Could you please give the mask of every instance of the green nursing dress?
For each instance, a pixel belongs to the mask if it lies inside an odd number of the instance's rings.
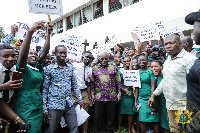
[[[148,68],[147,70],[143,72],[139,69],[140,74],[141,88],[139,88],[139,92],[138,101],[140,102],[141,106],[141,108],[139,110],[139,121],[144,122],[159,122],[159,114],[157,110],[155,114],[151,114],[151,112],[152,108],[148,108],[148,101],[151,96],[151,80],[156,80],[156,78],[153,74],[151,70]]]
[[[119,103],[118,110],[119,110],[119,114],[123,114],[134,115],[138,112],[134,107],[134,103],[135,99],[134,101],[133,89],[132,88],[128,90],[131,92],[131,95],[129,96],[124,92],[122,90],[121,99]],[[123,74],[123,69],[119,69],[119,71],[121,78],[122,88],[128,88],[128,87],[124,85]]]
[[[159,98],[160,116],[161,120],[160,121],[160,125],[161,127],[166,129],[169,130],[170,130],[169,125],[169,124],[168,120],[167,115],[166,100],[163,93],[159,96]],[[164,77],[158,77],[157,82],[157,88],[158,86],[163,78]]]
[[[18,63],[16,66],[16,70],[21,72],[23,73],[22,76],[23,80],[22,84],[22,88],[19,89],[18,94],[15,105],[15,112],[26,122],[31,122],[31,130],[28,130],[25,132],[30,133],[41,133],[42,131],[41,129],[42,127],[43,111],[42,96],[40,92],[40,87],[43,81],[43,65],[37,63],[35,67],[36,68],[34,68],[27,66],[24,68],[19,68]]]

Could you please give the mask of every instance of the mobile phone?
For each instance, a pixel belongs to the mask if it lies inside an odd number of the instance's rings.
[[[22,123],[17,124],[17,130],[30,130],[31,128],[31,123],[30,122],[26,122],[25,125],[20,124]]]
[[[14,71],[13,70],[12,77],[12,81],[15,80],[23,79],[22,78],[22,72]]]

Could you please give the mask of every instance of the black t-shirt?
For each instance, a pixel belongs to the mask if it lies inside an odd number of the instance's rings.
[[[198,59],[194,62],[194,64],[189,71],[189,72],[186,77],[187,83],[187,94],[186,92],[187,100],[187,109],[189,109],[189,111],[193,111],[195,114],[197,110],[200,110],[200,58]]]

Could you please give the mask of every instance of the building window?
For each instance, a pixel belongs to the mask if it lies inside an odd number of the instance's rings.
[[[67,29],[66,30],[72,29],[73,27],[73,16],[71,15],[72,16],[68,16],[66,19],[66,27]]]
[[[95,19],[100,17],[104,15],[103,12],[103,0],[99,0],[99,1],[93,4],[94,18]]]
[[[57,23],[57,33],[62,33],[63,31],[63,20],[59,20]]]
[[[92,21],[93,17],[93,14],[91,6],[89,6],[83,9],[83,23],[88,23],[86,22]]]
[[[80,25],[82,25],[82,20],[81,11],[79,11],[75,13],[74,16],[74,27],[76,27]]]
[[[114,11],[118,10],[122,8],[122,4],[120,0],[109,0],[109,13],[110,13]]]
[[[53,26],[53,30],[51,34],[51,36],[54,36],[55,35],[57,30],[56,23],[54,23]]]

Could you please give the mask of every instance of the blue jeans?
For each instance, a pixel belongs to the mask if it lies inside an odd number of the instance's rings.
[[[75,109],[75,107],[73,106],[71,107],[66,110],[61,110],[49,109],[49,111],[48,109],[50,118],[49,122],[49,126],[48,124],[46,131],[45,129],[45,133],[54,133],[60,121],[62,116],[64,116],[66,123],[67,121],[67,125],[69,128],[69,132],[71,133],[75,133],[79,132],[76,130],[78,130],[77,115]]]

